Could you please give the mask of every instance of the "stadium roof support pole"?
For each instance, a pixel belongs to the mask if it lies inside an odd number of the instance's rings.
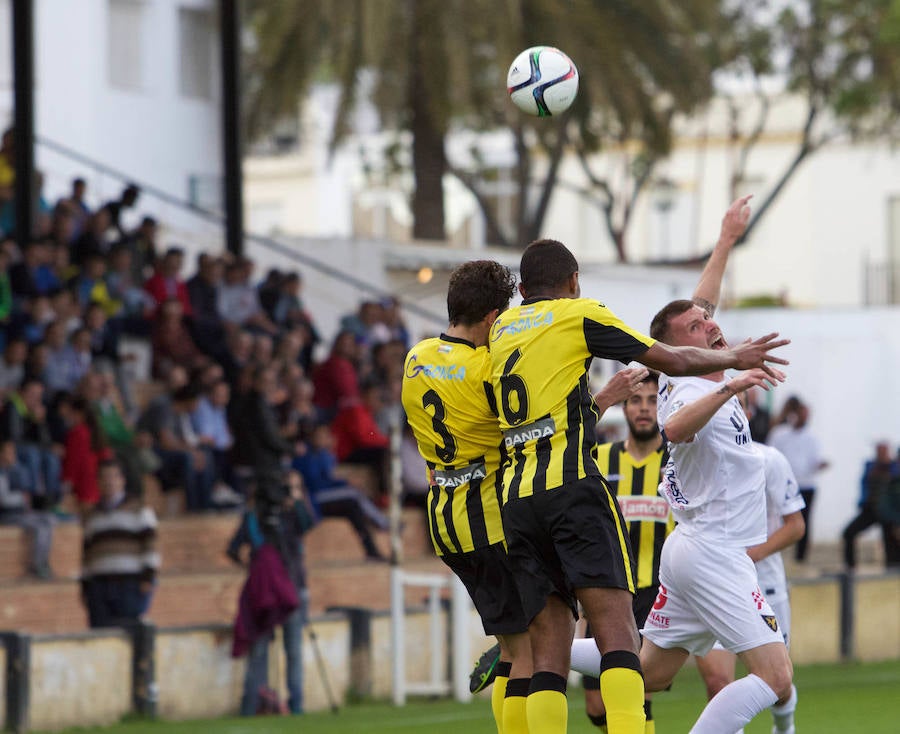
[[[15,159],[14,163],[16,172],[14,191],[15,199],[16,242],[21,251],[32,236],[34,216],[34,137],[34,20],[32,0],[13,0],[13,30],[14,97]]]
[[[239,83],[240,77],[240,0],[220,0],[220,42],[222,73],[222,122],[225,222],[227,251],[236,256],[242,256],[244,247],[243,228],[243,189]]]

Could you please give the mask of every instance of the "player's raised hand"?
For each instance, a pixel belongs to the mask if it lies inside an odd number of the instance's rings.
[[[767,363],[787,365],[789,361],[771,354],[771,351],[791,343],[789,339],[777,339],[779,333],[772,333],[754,340],[748,339],[732,349],[735,359],[734,366],[738,369],[767,368]]]
[[[786,378],[783,372],[774,368],[768,367],[764,369],[760,368],[756,368],[745,371],[728,381],[727,385],[730,391],[736,395],[752,387],[760,387],[767,390],[779,383],[784,382]]]
[[[752,194],[740,198],[734,201],[727,210],[723,218],[719,242],[729,246],[733,245],[743,234],[748,224],[751,212],[749,201],[752,197]]]

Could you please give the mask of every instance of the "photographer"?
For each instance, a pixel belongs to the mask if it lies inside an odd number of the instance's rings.
[[[268,650],[275,626],[281,625],[286,662],[286,674],[289,697],[288,708],[292,714],[302,714],[302,634],[307,615],[308,596],[302,537],[315,523],[312,509],[304,493],[302,477],[297,471],[289,471],[284,485],[262,480],[257,487],[254,506],[245,513],[239,527],[228,546],[227,555],[238,563],[244,565],[241,553],[244,545],[250,548],[249,574],[241,594],[234,634],[233,656],[248,655],[240,713],[246,717],[260,712],[262,702],[274,698],[267,684]]]

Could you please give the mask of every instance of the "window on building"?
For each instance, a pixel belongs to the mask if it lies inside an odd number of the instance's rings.
[[[180,92],[184,97],[210,99],[213,91],[214,49],[213,17],[208,10],[191,8],[179,8],[178,21],[179,27],[180,75]]]
[[[141,90],[144,84],[143,53],[144,27],[146,7],[142,0],[109,0],[108,31],[108,72],[109,82],[114,88],[130,90]]]

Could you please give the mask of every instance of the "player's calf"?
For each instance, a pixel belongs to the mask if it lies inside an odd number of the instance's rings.
[[[674,678],[688,657],[688,652],[681,648],[661,648],[646,637],[644,637],[640,655],[641,664],[644,675],[645,689],[647,693],[658,692],[666,690],[670,687]]]
[[[738,654],[750,673],[756,675],[768,685],[778,698],[777,704],[784,704],[791,698],[792,689],[793,667],[786,646],[782,643],[769,643]]]

